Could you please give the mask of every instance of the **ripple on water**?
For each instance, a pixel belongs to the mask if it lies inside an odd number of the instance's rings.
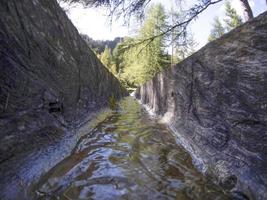
[[[190,155],[181,147],[175,143],[175,139],[169,130],[161,124],[158,124],[155,119],[151,119],[135,100],[129,97],[123,100],[120,104],[120,109],[114,112],[103,121],[96,125],[94,129],[79,140],[71,155],[66,158],[58,164],[40,179],[40,181],[34,186],[33,197],[39,199],[114,199],[175,199],[184,200],[191,199],[216,200],[230,199],[228,195],[217,186],[211,183],[196,170],[192,163]]]

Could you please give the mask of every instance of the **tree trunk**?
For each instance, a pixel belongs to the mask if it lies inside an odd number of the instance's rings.
[[[247,21],[253,18],[253,13],[248,1],[249,0],[240,0],[242,5],[244,9],[244,12],[246,21]]]

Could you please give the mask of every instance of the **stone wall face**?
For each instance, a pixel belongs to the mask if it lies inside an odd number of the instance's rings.
[[[29,151],[33,152],[34,148],[40,149],[68,132],[74,133],[76,128],[86,119],[90,120],[91,114],[108,105],[109,98],[113,95],[117,100],[127,94],[126,90],[121,87],[119,81],[102,65],[93,52],[82,39],[74,26],[55,0],[0,0],[0,7],[0,169],[1,177],[0,186],[5,177],[12,179],[13,174],[8,174],[4,171],[11,168],[8,163],[15,159],[18,153]]]
[[[179,64],[167,69],[139,88],[135,93],[136,97],[146,104],[167,123],[176,134],[179,140],[191,153],[204,172],[215,175],[217,182],[227,189],[232,191],[236,196],[245,195],[253,199],[267,199],[267,12],[237,28],[216,41],[210,43],[194,54]]]

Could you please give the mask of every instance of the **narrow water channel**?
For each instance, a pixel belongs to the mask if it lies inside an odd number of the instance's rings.
[[[190,155],[181,147],[177,144],[173,135],[164,125],[158,123],[148,115],[134,99],[128,97],[120,102],[120,108],[114,112],[102,122],[96,125],[94,129],[79,140],[75,148],[70,155],[44,175],[34,187],[33,196],[34,199],[62,199],[67,200],[90,199],[138,199],[142,200],[151,199],[175,199],[184,200],[191,199],[216,200],[231,199],[221,188],[213,184],[200,174],[193,165]]]

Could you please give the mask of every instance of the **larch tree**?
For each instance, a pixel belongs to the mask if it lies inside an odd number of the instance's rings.
[[[100,59],[103,64],[109,69],[111,67],[112,63],[112,57],[110,49],[106,46],[104,52],[101,54]]]
[[[236,10],[232,7],[229,1],[226,1],[225,6],[225,15],[224,20],[225,26],[222,24],[218,17],[215,17],[214,20],[213,28],[212,28],[208,41],[212,41],[219,38],[220,37],[225,33],[230,31],[238,26],[242,25],[243,23],[242,18],[238,15]]]
[[[139,45],[136,45],[128,49],[124,54],[124,67],[123,71],[122,78],[131,82],[136,85],[140,85],[151,78],[157,73],[162,70],[165,65],[164,52],[164,36],[160,36],[153,39],[152,41],[150,40],[143,42]],[[150,38],[160,33],[161,28],[165,26],[166,22],[166,15],[163,7],[160,3],[155,5],[151,6],[149,10],[139,34],[136,38],[128,39],[124,42],[124,46],[142,41],[147,38]]]
[[[163,62],[164,40],[164,36],[161,36],[156,38],[151,42],[149,41],[145,43],[145,48],[140,50],[143,57],[144,55],[143,61],[146,76],[148,76],[144,78],[147,79],[151,78],[158,72],[162,70],[164,64]],[[163,7],[161,4],[152,5],[148,12],[148,15],[143,27],[142,26],[140,38],[141,41],[146,38],[152,37],[156,35],[160,34],[161,28],[163,28],[166,24],[166,15]]]
[[[193,35],[190,31],[190,30],[185,31],[181,28],[177,28],[171,32],[170,38],[172,47],[171,51],[172,56],[171,57],[171,65],[175,64],[181,61],[190,55],[196,51],[194,50],[197,45],[197,44],[194,39]],[[183,13],[182,9],[178,10],[173,10],[173,8],[169,14],[171,19],[172,26],[175,22],[181,18],[182,18]]]
[[[60,1],[72,3],[81,3],[87,6],[95,7],[104,6],[110,9],[110,16],[122,16],[128,20],[133,14],[139,16],[143,16],[146,6],[153,0],[58,0]],[[181,28],[185,32],[187,31],[187,27],[193,20],[197,18],[200,13],[204,12],[208,8],[213,5],[223,1],[224,0],[195,0],[195,4],[187,10],[181,19],[180,19],[172,26],[162,30],[159,34],[145,40],[154,40],[155,37],[159,37],[163,35],[171,33],[174,29]],[[248,0],[239,0],[243,8],[246,20],[249,20],[253,18],[252,10],[249,4]],[[178,3],[180,3],[184,0],[177,0]]]
[[[242,18],[237,14],[237,11],[233,8],[232,7],[229,1],[227,1],[225,5],[225,12],[226,18],[225,16],[224,21],[226,25],[225,29],[228,31],[229,31],[233,29],[242,24],[243,24]]]
[[[225,29],[224,28],[218,17],[215,17],[214,20],[213,28],[212,29],[208,39],[210,41],[212,41],[219,38],[225,33]]]

